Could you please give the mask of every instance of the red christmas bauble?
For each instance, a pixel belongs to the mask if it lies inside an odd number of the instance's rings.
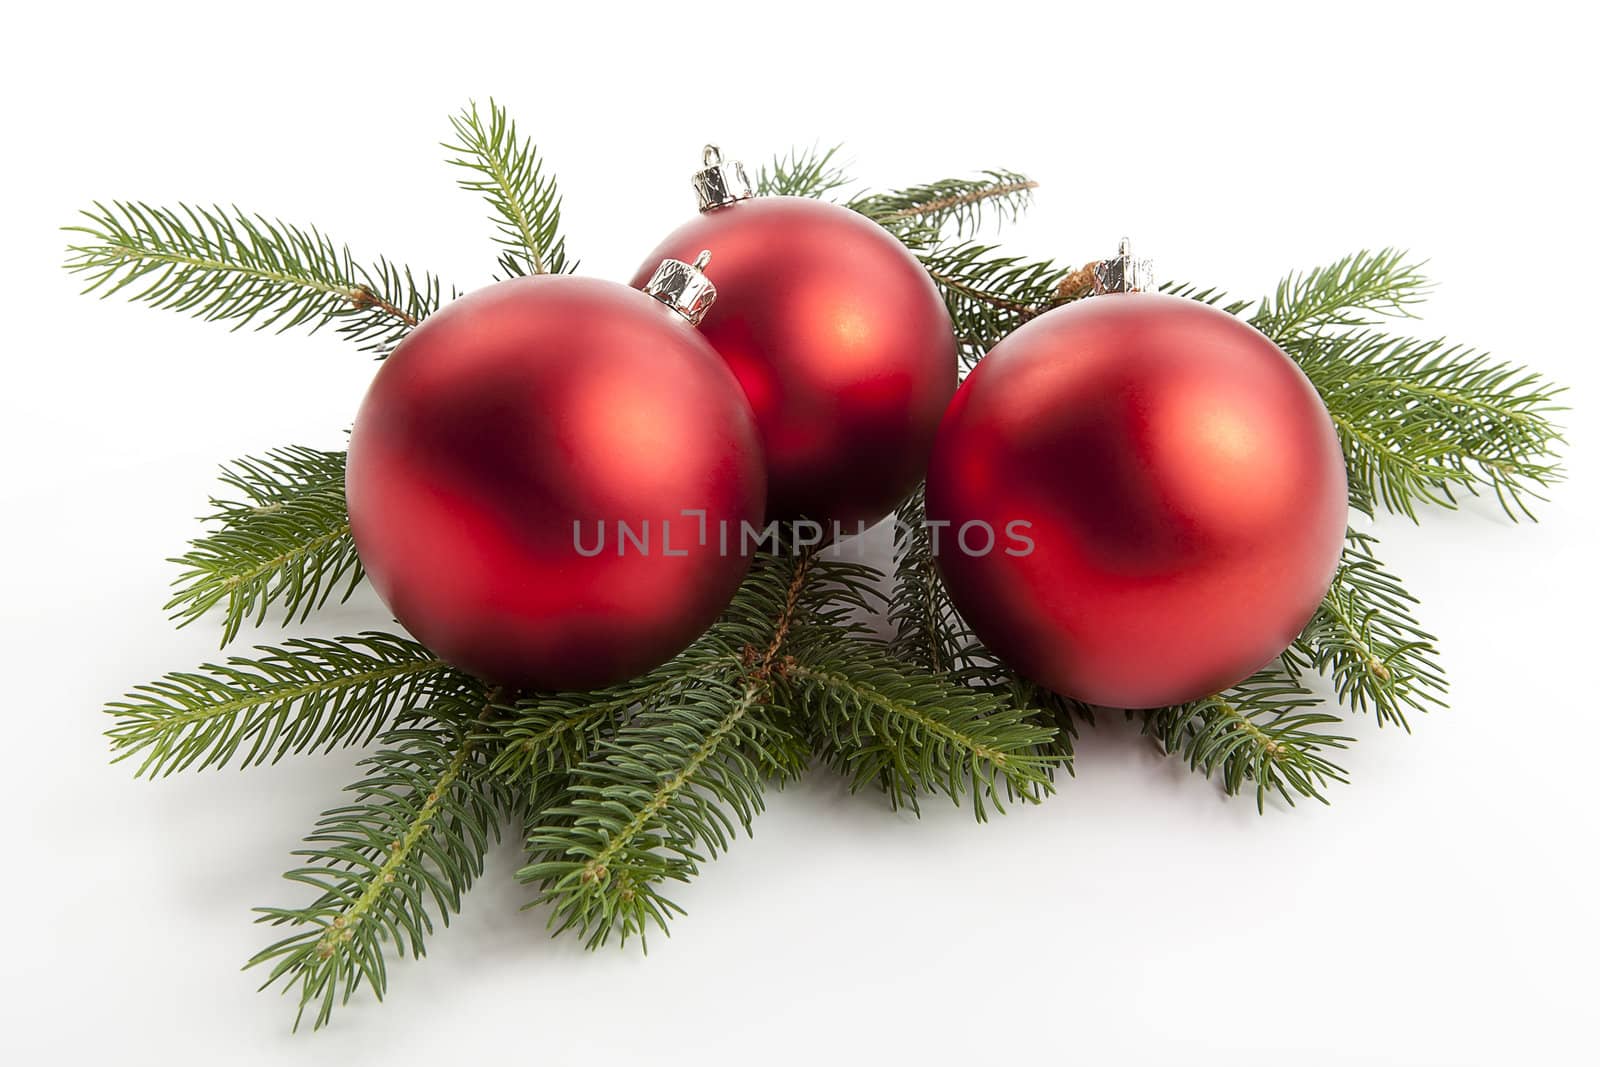
[[[1135,708],[1181,703],[1220,691],[1250,675],[1286,648],[1315,612],[1339,561],[1347,517],[1346,471],[1330,417],[1308,379],[1272,341],[1232,316],[1197,302],[1156,294],[1117,294],[1078,302],[1038,318],[1000,342],[964,382],[942,423],[927,482],[927,516],[944,524],[937,562],[955,605],[985,644],[1016,670],[1051,689],[1091,704]]]
[[[762,196],[709,209],[670,234],[645,261],[633,281],[640,284],[663,258],[690,259],[700,249],[710,249],[717,299],[701,325],[702,333],[733,370],[755,411],[768,464],[768,519],[807,517],[825,523],[838,522],[848,533],[889,513],[922,477],[938,424],[956,385],[956,349],[951,322],[937,289],[917,260],[887,231],[849,209],[807,198]]]
[[[508,280],[456,300],[412,331],[381,367],[354,422],[348,455],[347,500],[358,553],[379,595],[411,634],[454,666],[497,683],[546,689],[594,688],[630,677],[668,659],[703,632],[729,602],[748,566],[738,524],[759,524],[765,485],[754,419],[733,375],[692,327],[649,295],[611,283],[561,275]],[[725,552],[718,531],[724,522],[732,529]]]

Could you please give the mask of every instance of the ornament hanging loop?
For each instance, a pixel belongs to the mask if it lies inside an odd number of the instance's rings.
[[[692,325],[698,326],[715,301],[717,294],[715,286],[704,272],[711,259],[710,250],[702,250],[691,264],[670,258],[663,261],[643,288],[643,292],[675,311]]]
[[[703,212],[726,206],[754,196],[752,187],[741,161],[725,161],[718,146],[708,143],[703,150],[702,159],[703,167],[693,177],[692,182],[696,193],[699,210]]]
[[[1124,237],[1120,242],[1117,256],[1092,264],[1092,279],[1093,295],[1097,296],[1115,293],[1133,293],[1149,291],[1155,289],[1154,271],[1151,259],[1138,259],[1132,255],[1130,239]]]

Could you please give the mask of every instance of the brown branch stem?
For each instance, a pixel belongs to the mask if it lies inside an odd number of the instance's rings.
[[[963,205],[1034,189],[1038,187],[1038,183],[1030,180],[1022,180],[991,185],[961,193],[938,198],[888,213],[882,218],[890,220],[923,216]]]
[[[349,296],[351,303],[359,309],[376,308],[400,320],[410,327],[418,326],[420,320],[379,295],[368,286],[362,285],[355,288]]]

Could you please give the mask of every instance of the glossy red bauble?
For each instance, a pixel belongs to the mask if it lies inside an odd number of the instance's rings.
[[[546,275],[505,281],[461,298],[422,323],[382,365],[359,412],[350,440],[346,487],[352,530],[365,569],[378,592],[406,629],[449,663],[495,683],[548,689],[596,687],[633,676],[673,656],[706,628],[729,602],[748,565],[736,533],[740,522],[759,523],[765,486],[754,419],[732,374],[694,329],[670,310],[638,291],[596,280]],[[732,525],[729,552],[722,551],[717,533],[721,521]]]
[[[944,522],[938,562],[955,605],[988,647],[1018,671],[1057,692],[1092,704],[1136,708],[1181,703],[1223,690],[1270,661],[1297,636],[1327,591],[1339,558],[1347,519],[1346,471],[1330,417],[1305,375],[1269,339],[1228,314],[1193,301],[1155,294],[1116,294],[1083,301],[1043,315],[999,343],[962,385],[942,424],[927,483],[929,520]],[[994,550],[983,554],[983,526],[968,524],[987,524],[997,535]]]
[[[645,260],[633,282],[640,285],[663,258],[690,259],[702,248],[713,252],[710,275],[719,293],[700,330],[737,376],[755,412],[768,464],[769,519],[809,518],[843,525],[846,533],[886,516],[922,477],[937,426],[956,384],[956,351],[950,319],[938,291],[918,261],[889,232],[846,208],[805,198],[763,196],[709,209],[674,232]]]

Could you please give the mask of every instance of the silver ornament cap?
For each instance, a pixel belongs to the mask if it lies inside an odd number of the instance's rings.
[[[1132,256],[1130,239],[1124,237],[1120,242],[1117,256],[1093,264],[1093,295],[1145,292],[1156,288],[1153,265],[1151,259],[1139,259]]]
[[[643,292],[675,311],[691,324],[698,326],[715,301],[717,294],[716,288],[704,271],[711,258],[710,250],[702,250],[692,264],[669,258],[663,261],[643,288]]]
[[[703,151],[703,168],[695,173],[692,179],[700,211],[705,212],[750,198],[755,194],[741,161],[724,161],[719,146],[707,144]]]

